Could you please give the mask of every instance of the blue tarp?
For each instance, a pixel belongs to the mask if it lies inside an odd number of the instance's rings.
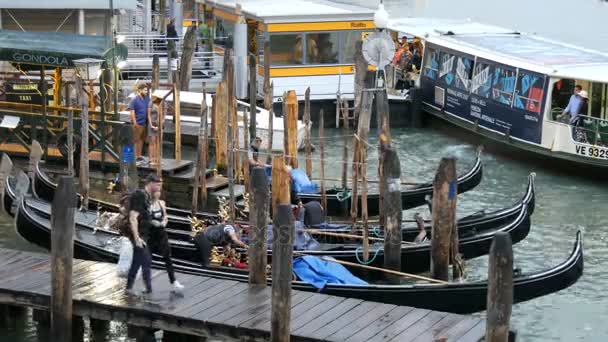
[[[290,173],[292,180],[292,187],[295,192],[300,193],[316,193],[318,190],[318,186],[312,183],[304,171],[299,169],[293,168]]]
[[[312,256],[304,256],[295,259],[293,265],[293,271],[296,275],[298,279],[309,283],[318,289],[322,289],[328,284],[368,285],[368,283],[353,275],[344,267],[338,263],[322,260],[321,258]]]

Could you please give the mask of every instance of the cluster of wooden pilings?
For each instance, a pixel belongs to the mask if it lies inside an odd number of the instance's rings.
[[[271,341],[290,341],[290,301],[293,261],[294,218],[291,209],[290,178],[287,166],[298,167],[296,144],[298,104],[295,92],[287,92],[284,96],[284,153],[272,156],[272,134],[270,136],[268,156],[272,164],[272,184],[269,184],[264,168],[256,167],[245,178],[251,195],[250,212],[249,282],[251,286],[267,286],[267,224],[273,215]],[[356,113],[358,120],[357,132],[353,137],[354,148],[350,186],[353,192],[350,216],[354,227],[359,217],[363,219],[363,260],[369,257],[369,238],[366,202],[368,181],[366,167],[369,128],[373,101],[375,97],[379,121],[379,163],[378,172],[381,196],[381,210],[380,221],[384,226],[384,270],[395,280],[405,276],[417,278],[401,272],[401,186],[401,166],[397,151],[391,144],[388,105],[382,72],[367,71],[367,65],[358,64],[355,70],[365,70],[364,74],[357,73],[356,79],[364,83],[359,85]],[[67,199],[76,199],[72,175],[59,178],[59,185],[52,208],[52,296],[49,316],[43,312],[37,312],[35,319],[41,324],[50,324],[51,341],[71,341],[82,335],[80,318],[75,320],[72,311],[72,269],[75,202],[66,204]],[[236,102],[233,92],[234,72],[231,61],[231,52],[227,50],[224,79],[219,85],[211,108],[203,101],[192,210],[197,211],[206,201],[205,173],[208,161],[207,115],[211,116],[211,136],[215,141],[217,167],[227,172],[230,182],[231,204],[230,221],[235,220],[235,205],[232,187],[235,179],[248,170],[247,164],[238,162],[241,155],[233,144],[239,140]],[[464,266],[458,253],[458,235],[456,223],[457,185],[455,158],[442,158],[435,178],[432,205],[432,225],[431,274],[432,281],[443,283],[450,280],[449,265],[453,266],[451,281],[462,279]],[[489,284],[486,341],[506,341],[509,334],[509,322],[513,297],[512,276],[512,253],[510,237],[504,233],[498,233],[491,249],[488,276]],[[255,135],[255,100],[251,101],[250,121],[245,113],[243,120],[246,142]],[[321,192],[325,192],[323,112],[319,125]],[[343,187],[348,187],[348,139],[345,133],[342,178]],[[272,86],[265,79],[265,107],[271,111],[269,129],[272,132]],[[311,177],[312,163],[309,131],[306,137],[306,171]],[[1,312],[4,323],[21,310],[11,307],[3,307]],[[309,94],[307,90],[304,115],[305,124],[310,128],[310,113]],[[90,321],[99,330],[107,329],[107,321]],[[174,86],[175,105],[179,107],[179,88]],[[7,176],[4,157],[0,175]],[[362,203],[361,214],[357,213],[359,197]],[[129,163],[123,163],[120,170],[129,168]],[[32,164],[40,152],[33,152]],[[177,148],[177,139],[175,157],[181,158]],[[160,147],[158,158],[163,159]]]

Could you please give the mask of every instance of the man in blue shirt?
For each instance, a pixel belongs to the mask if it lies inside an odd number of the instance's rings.
[[[144,161],[142,154],[143,148],[147,134],[147,125],[148,107],[150,100],[148,96],[148,89],[146,85],[142,83],[143,84],[138,85],[137,90],[138,94],[133,98],[129,104],[130,116],[133,127],[136,161],[138,162]]]
[[[580,94],[582,90],[582,86],[576,85],[574,90],[574,94],[570,98],[569,102],[567,106],[562,113],[562,117],[569,113],[570,117],[568,122],[573,125],[576,125],[578,121],[578,115],[581,114],[580,111],[582,104],[583,100]]]

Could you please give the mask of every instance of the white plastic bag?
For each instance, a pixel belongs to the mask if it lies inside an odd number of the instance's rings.
[[[126,237],[122,237],[121,240],[119,258],[117,266],[117,272],[120,277],[127,277],[127,275],[131,266],[133,255],[133,246],[130,240]]]

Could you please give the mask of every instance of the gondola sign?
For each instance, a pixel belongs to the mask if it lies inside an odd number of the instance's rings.
[[[9,102],[14,102],[32,104],[42,105],[43,100],[42,99],[43,94],[39,83],[12,83],[6,82],[5,88],[6,100]]]

